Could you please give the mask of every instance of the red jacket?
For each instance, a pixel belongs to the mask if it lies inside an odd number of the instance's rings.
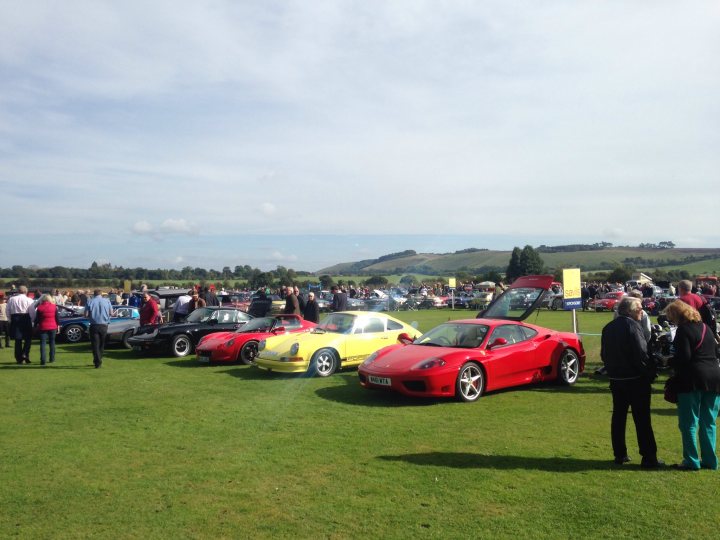
[[[43,331],[58,330],[59,322],[57,306],[51,302],[46,301],[40,303],[37,307],[35,313],[35,323],[39,331]]]
[[[158,324],[159,315],[159,311],[157,302],[151,297],[145,304],[144,304],[140,310],[140,325],[145,325]]]

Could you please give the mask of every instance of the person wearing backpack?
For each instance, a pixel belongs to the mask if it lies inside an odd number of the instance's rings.
[[[676,373],[678,424],[682,439],[683,449],[683,461],[674,467],[679,470],[694,471],[702,468],[714,470],[718,470],[718,461],[716,453],[716,424],[720,403],[720,365],[717,358],[714,339],[707,325],[702,322],[699,312],[684,301],[678,300],[669,305],[664,312],[670,322],[677,325],[677,331],[673,342],[675,353],[669,363]],[[699,438],[700,448],[699,454],[696,438]]]

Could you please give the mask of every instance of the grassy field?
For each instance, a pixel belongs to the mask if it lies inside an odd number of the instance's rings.
[[[192,359],[136,358],[131,351],[109,349],[103,369],[93,370],[88,344],[62,345],[56,364],[42,369],[37,363],[38,345],[33,346],[31,366],[16,366],[8,349],[0,350],[0,536],[6,538],[508,538],[714,538],[720,517],[717,472],[641,471],[631,422],[627,439],[633,463],[620,469],[610,464],[609,426],[611,403],[606,381],[586,375],[572,388],[543,385],[488,394],[472,405],[442,400],[413,400],[362,389],[353,370],[322,379],[272,375],[246,366],[201,366]],[[681,449],[674,408],[662,400],[660,380],[653,400],[653,420],[661,458],[678,462]],[[423,331],[448,318],[473,317],[474,311],[401,312],[398,317],[417,322]],[[580,332],[596,335],[609,319],[609,314],[580,313]],[[568,313],[542,312],[529,321],[561,329],[572,328]],[[586,335],[585,343],[592,369],[598,360],[598,336]]]

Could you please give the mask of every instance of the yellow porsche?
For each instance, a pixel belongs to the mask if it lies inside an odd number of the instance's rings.
[[[411,326],[383,313],[356,311],[330,313],[317,327],[307,333],[275,336],[262,340],[258,346],[258,352],[255,360],[257,367],[270,371],[289,373],[304,373],[326,377],[343,367],[360,365],[369,355],[382,348],[402,341],[409,342],[422,334]]]

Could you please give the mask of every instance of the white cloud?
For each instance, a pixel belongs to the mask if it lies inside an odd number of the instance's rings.
[[[187,222],[184,218],[176,219],[168,218],[162,222],[159,228],[162,233],[169,234],[198,234],[198,228],[196,224]]]
[[[132,232],[139,235],[149,235],[154,234],[155,230],[149,222],[145,220],[141,220],[134,223],[132,227]]]
[[[298,260],[298,257],[295,255],[285,255],[279,251],[276,250],[271,253],[269,257],[269,261],[274,262],[294,262]]]

